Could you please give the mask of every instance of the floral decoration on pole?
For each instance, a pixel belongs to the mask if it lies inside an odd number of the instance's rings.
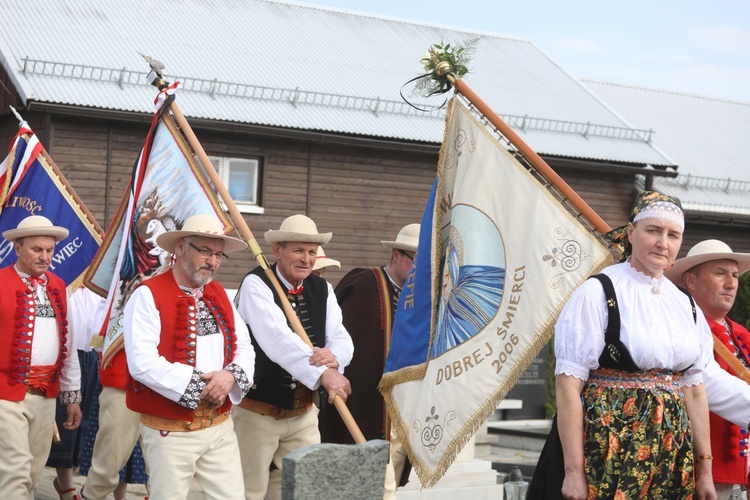
[[[419,81],[415,86],[413,93],[425,97],[448,92],[453,86],[448,75],[460,78],[469,72],[468,65],[475,52],[477,44],[480,38],[475,38],[470,40],[453,44],[447,43],[434,44],[430,47],[428,52],[420,61],[424,68],[426,74],[421,76]]]

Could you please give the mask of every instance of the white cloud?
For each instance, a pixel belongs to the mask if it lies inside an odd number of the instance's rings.
[[[723,53],[745,56],[750,55],[750,32],[744,30],[735,26],[717,25],[719,26],[705,26],[693,28],[689,32],[690,35],[700,39],[699,42],[707,48]]]
[[[595,41],[590,39],[575,39],[569,38],[567,39],[559,39],[551,41],[551,45],[556,49],[572,50],[581,53],[592,54],[605,52],[605,49]]]

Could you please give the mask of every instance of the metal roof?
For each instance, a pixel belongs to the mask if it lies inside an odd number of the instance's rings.
[[[144,82],[148,69],[139,51],[166,63],[165,75],[184,84],[179,94],[181,108],[187,117],[440,144],[443,135],[444,111],[424,113],[411,108],[400,99],[401,86],[420,72],[419,59],[433,42],[455,42],[480,37],[466,82],[497,112],[508,119],[536,151],[547,155],[657,166],[673,165],[671,161],[650,145],[647,130],[631,130],[627,124],[528,40],[294,3],[260,0],[166,0],[156,3],[144,0],[62,0],[46,2],[32,0],[17,8],[4,10],[4,29],[0,31],[0,57],[25,102],[57,103],[83,107],[151,113],[155,90]],[[408,88],[404,93],[419,104],[425,100],[409,96]]]
[[[653,128],[653,145],[679,164],[678,177],[673,179],[658,178],[653,181],[655,188],[680,197],[686,209],[696,211],[750,215],[750,124],[750,103],[706,97],[696,95],[636,87],[584,79],[584,84],[617,110],[633,127]]]

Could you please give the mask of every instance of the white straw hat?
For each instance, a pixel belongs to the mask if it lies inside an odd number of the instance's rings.
[[[680,286],[684,286],[683,276],[685,272],[703,263],[715,260],[732,260],[737,262],[739,274],[745,273],[750,267],[750,254],[746,253],[736,253],[725,243],[719,240],[714,239],[710,239],[699,242],[691,248],[686,256],[675,261],[674,265],[669,269],[664,271],[664,275],[673,282]]]
[[[173,253],[178,240],[190,236],[195,236],[222,239],[225,243],[224,252],[229,253],[242,250],[248,247],[246,243],[236,238],[224,235],[224,228],[221,222],[215,215],[209,214],[198,214],[190,217],[185,221],[181,230],[177,230],[165,232],[159,235],[156,240],[157,245],[168,252]]]
[[[56,242],[63,240],[68,236],[69,230],[63,227],[58,226],[54,226],[52,222],[47,218],[43,216],[29,216],[20,221],[16,229],[5,230],[2,234],[3,238],[9,241],[15,241],[20,238],[32,236],[50,236],[55,238]]]
[[[327,267],[331,267],[335,266],[339,270],[341,267],[339,260],[332,259],[326,256],[322,247],[318,245],[316,261],[314,265],[312,270],[315,271]]]
[[[267,242],[272,244],[279,242],[295,242],[316,243],[319,245],[323,245],[330,241],[333,233],[318,233],[317,227],[313,220],[306,216],[301,214],[297,214],[286,218],[281,224],[279,230],[272,230],[266,231],[264,235]]]
[[[399,249],[402,250],[416,252],[418,245],[420,230],[420,224],[414,223],[405,226],[400,230],[395,240],[393,241],[381,241],[381,244],[387,248]]]

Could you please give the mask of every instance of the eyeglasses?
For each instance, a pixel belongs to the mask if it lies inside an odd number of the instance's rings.
[[[415,256],[416,255],[411,255],[406,252],[402,250],[398,249],[398,253],[399,253],[404,256],[405,256],[411,260],[412,261],[414,260]]]
[[[225,253],[221,252],[213,252],[208,249],[203,249],[198,247],[192,243],[188,241],[188,245],[199,253],[203,258],[207,260],[212,257],[216,257],[219,260],[223,262],[229,258]]]

